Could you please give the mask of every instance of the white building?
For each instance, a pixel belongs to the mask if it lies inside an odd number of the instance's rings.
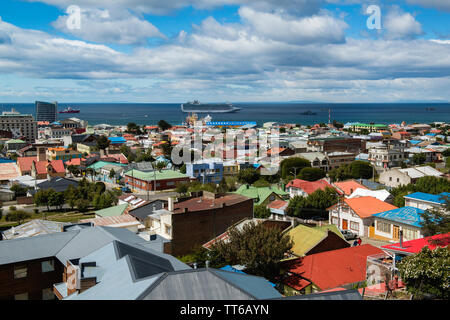
[[[0,117],[0,130],[9,131],[13,133],[13,138],[18,138],[25,137],[26,141],[32,143],[36,141],[37,135],[37,123],[31,114],[21,114],[13,109],[10,111],[3,111]]]

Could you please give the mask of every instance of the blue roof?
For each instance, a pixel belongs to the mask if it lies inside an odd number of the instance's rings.
[[[122,137],[108,137],[108,138],[111,142],[111,143],[115,144],[113,143],[125,143],[126,141],[126,139]]]
[[[424,210],[413,207],[406,206],[401,208],[391,210],[379,213],[372,215],[375,217],[397,222],[399,223],[411,225],[417,227],[422,227],[423,220],[420,215],[424,213]]]
[[[450,197],[450,193],[446,192],[444,192],[438,195],[436,195],[420,192],[416,192],[411,194],[404,196],[404,198],[421,200],[438,204],[445,204],[445,198],[444,200],[443,196]]]
[[[437,135],[434,133],[429,133],[425,135],[429,136],[433,136],[433,137]]]
[[[16,161],[6,158],[0,158],[0,163],[13,163]]]
[[[246,274],[246,273],[233,267],[229,265],[227,265],[219,269],[222,270],[232,272],[240,273],[242,274]],[[273,283],[269,281],[269,282],[272,286],[273,287],[277,286]]]
[[[422,142],[421,140],[409,140],[410,143],[414,145],[417,144],[418,144]]]

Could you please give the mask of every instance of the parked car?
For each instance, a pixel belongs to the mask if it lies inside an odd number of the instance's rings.
[[[349,230],[340,230],[346,241],[347,240],[352,240],[357,238],[358,236],[357,234]]]
[[[131,193],[131,189],[128,187],[121,187],[122,192],[127,193]]]

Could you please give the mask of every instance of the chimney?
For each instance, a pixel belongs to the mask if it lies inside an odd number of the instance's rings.
[[[206,268],[209,268],[210,261],[208,260],[206,260],[205,265],[206,263]]]
[[[197,270],[197,263],[196,262],[193,264],[195,270],[196,268]]]
[[[400,248],[403,248],[403,230],[400,230],[399,232],[400,244]]]
[[[174,208],[174,198],[172,197],[168,197],[168,211],[171,211],[172,212]]]

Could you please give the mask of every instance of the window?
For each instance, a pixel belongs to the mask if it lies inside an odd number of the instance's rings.
[[[332,217],[332,224],[337,225],[339,225],[339,221],[337,217]]]
[[[401,179],[397,178],[397,182],[401,181],[399,180]]]
[[[389,177],[389,181],[392,181],[392,177]]]
[[[165,233],[169,235],[171,235],[171,227],[169,225],[165,225]]]
[[[15,300],[28,300],[28,293],[22,293],[20,294],[16,294],[14,297]]]
[[[46,288],[48,289],[43,289],[42,292],[42,300],[54,300],[55,298],[55,296],[53,292],[52,288]]]
[[[359,232],[359,223],[351,221],[350,222],[350,229],[354,231]]]
[[[388,223],[377,221],[376,226],[377,224],[377,231],[383,232],[386,233],[390,233],[391,227],[392,226]]]
[[[18,279],[27,277],[27,267],[23,265],[19,266],[14,267],[14,279]]]
[[[402,228],[403,232],[404,240],[406,241],[410,240],[414,240],[417,239],[417,231],[412,229],[406,228]]]
[[[55,270],[54,265],[54,261],[52,260],[47,260],[49,261],[44,261],[41,263],[42,273],[54,271]]]

